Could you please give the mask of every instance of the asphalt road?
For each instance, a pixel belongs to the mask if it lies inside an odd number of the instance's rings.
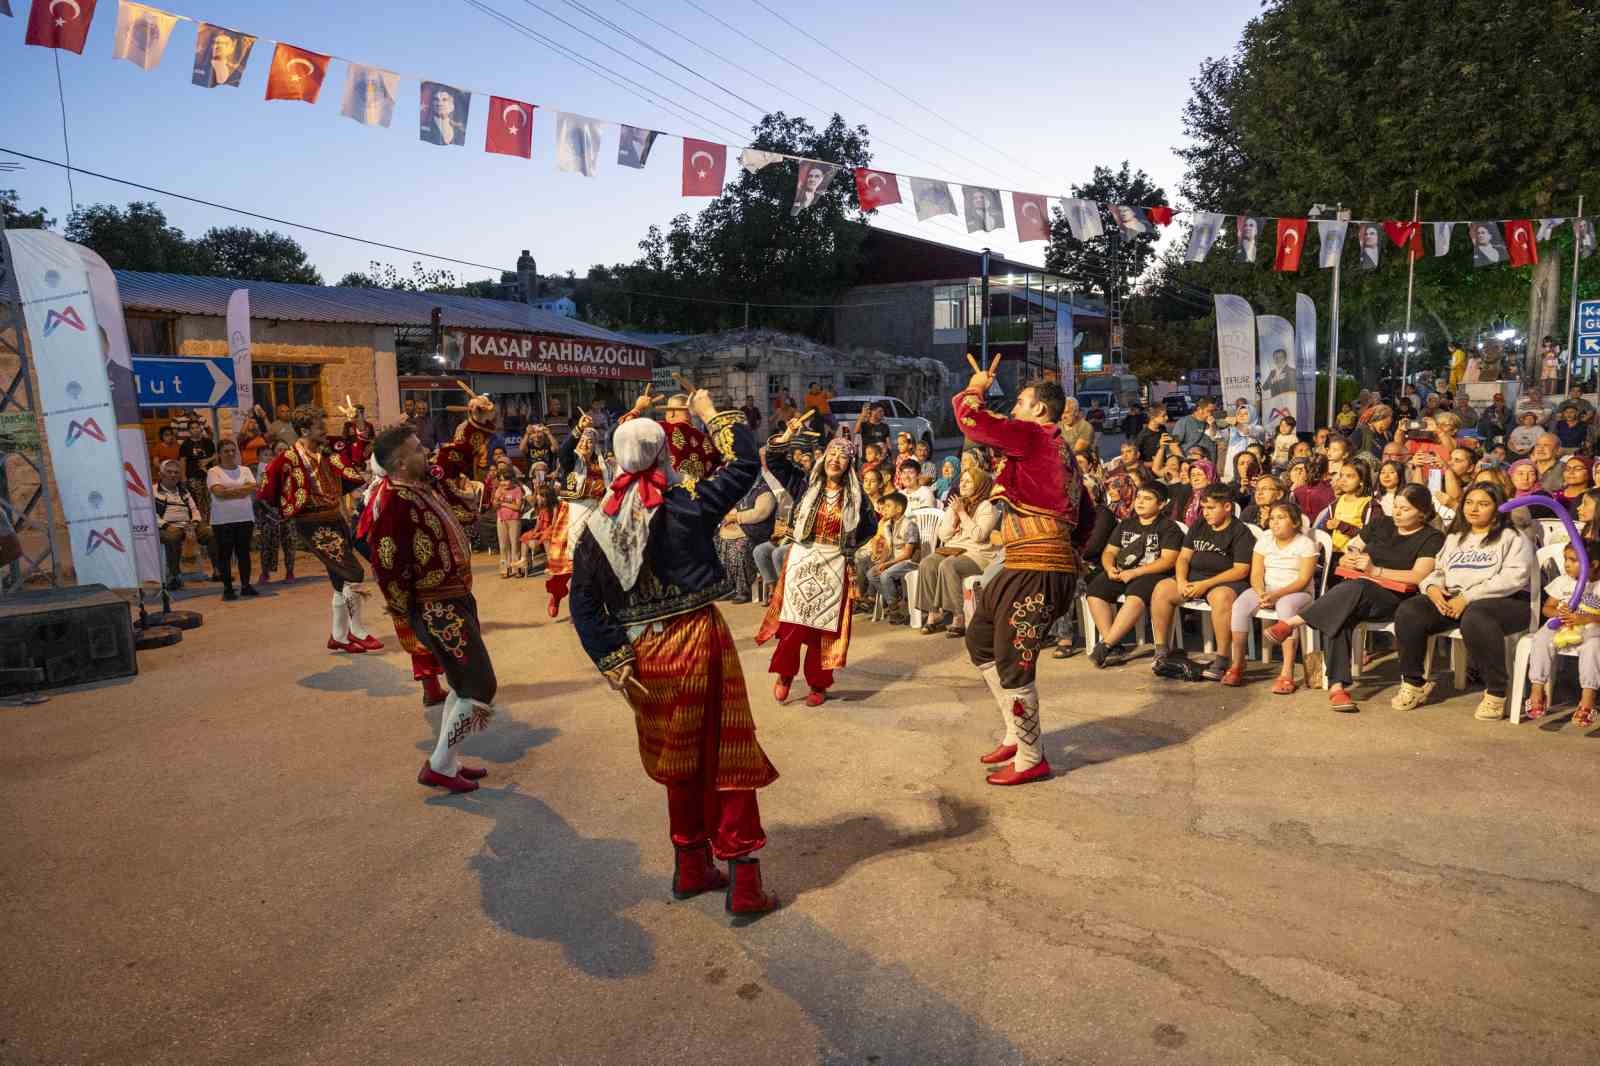
[[[765,746],[784,776],[763,794],[769,880],[788,904],[745,930],[730,928],[718,897],[672,902],[663,792],[640,773],[630,715],[581,655],[569,621],[548,622],[538,581],[500,581],[484,563],[478,585],[503,708],[467,750],[493,771],[481,792],[453,799],[414,784],[434,727],[398,650],[339,657],[323,651],[328,595],[321,579],[236,605],[198,596],[207,623],[176,648],[144,655],[138,679],[3,711],[6,855],[0,886],[7,961],[0,978],[0,1063],[207,1064],[906,1063],[1591,1064],[1600,1060],[1594,981],[1600,969],[1600,816],[1593,801],[1600,741],[1565,724],[1479,724],[1465,696],[1400,715],[1376,699],[1352,716],[1329,713],[1319,693],[1274,698],[1262,680],[1241,691],[1157,680],[1144,660],[1101,674],[1080,659],[1042,664],[1045,742],[1056,778],[1012,791],[986,787],[976,756],[991,746],[998,715],[954,641],[866,623],[826,707],[774,706],[752,606],[728,608]]]

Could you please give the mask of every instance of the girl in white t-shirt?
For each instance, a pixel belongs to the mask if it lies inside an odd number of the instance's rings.
[[[1586,540],[1584,546],[1589,565],[1586,586],[1577,613],[1568,606],[1579,576],[1578,556],[1570,544],[1564,551],[1564,572],[1545,586],[1546,598],[1542,615],[1548,619],[1559,619],[1564,624],[1555,631],[1542,624],[1535,632],[1529,662],[1529,693],[1524,712],[1525,717],[1542,718],[1548,709],[1547,689],[1558,648],[1577,645],[1581,693],[1579,705],[1572,718],[1573,724],[1586,728],[1594,723],[1597,692],[1600,688],[1600,541]]]
[[[1311,602],[1313,577],[1320,552],[1314,541],[1302,531],[1302,511],[1293,501],[1280,501],[1272,505],[1266,528],[1258,537],[1252,556],[1250,588],[1238,596],[1233,607],[1231,630],[1231,666],[1222,679],[1224,685],[1242,686],[1247,637],[1255,612],[1262,608],[1275,608],[1280,618],[1293,618]],[[1272,690],[1276,694],[1292,694],[1296,689],[1293,672],[1298,633],[1295,629],[1283,643],[1282,668]]]

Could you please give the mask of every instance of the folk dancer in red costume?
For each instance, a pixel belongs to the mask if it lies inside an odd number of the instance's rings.
[[[443,470],[447,478],[457,479],[461,478],[480,483],[486,482],[490,471],[490,442],[495,433],[496,407],[488,394],[476,394],[464,383],[457,381],[457,386],[466,392],[469,398],[465,407],[452,406],[447,409],[455,412],[465,411],[467,418],[457,425],[451,440],[440,444],[436,451],[436,462]]]
[[[781,703],[787,699],[804,651],[804,673],[809,690],[807,706],[821,706],[834,679],[834,671],[847,665],[856,584],[852,570],[855,549],[876,533],[877,515],[863,493],[852,463],[853,447],[845,438],[831,439],[821,461],[813,464],[809,476],[791,460],[797,437],[810,414],[792,420],[767,446],[766,466],[796,502],[791,515],[789,535],[792,545],[756,639],[758,645],[778,636],[768,671],[778,675],[773,697]]]
[[[437,479],[430,472],[427,454],[409,425],[385,430],[375,441],[375,458],[388,475],[369,508],[369,540],[374,570],[388,609],[399,631],[402,625],[441,668],[448,684],[436,747],[420,769],[417,782],[458,793],[474,791],[488,770],[461,765],[456,749],[472,733],[488,726],[498,681],[483,641],[472,586],[470,543]]]
[[[671,466],[688,492],[693,496],[698,480],[716,472],[723,461],[707,434],[691,422],[688,395],[680,393],[667,398],[663,420]],[[648,385],[631,410],[618,418],[619,426],[635,418],[648,415],[660,399]]]
[[[735,641],[714,602],[731,587],[713,546],[720,523],[761,473],[755,440],[738,411],[718,414],[703,389],[691,397],[692,410],[709,428],[721,456],[720,472],[701,480],[691,497],[671,468],[665,429],[650,418],[637,418],[618,427],[613,445],[621,470],[603,506],[589,516],[576,537],[571,612],[584,649],[633,710],[645,774],[666,787],[670,834],[676,852],[672,894],[679,899],[726,887],[725,908],[741,922],[777,907],[778,899],[763,890],[757,852],[766,842],[755,791],[779,776],[758,744]],[[712,857],[730,862],[730,878],[723,877]]]
[[[966,388],[952,399],[959,428],[969,440],[1001,450],[1004,457],[996,473],[994,498],[1004,502],[1000,531],[1005,554],[1001,574],[985,587],[965,638],[969,656],[987,682],[1002,716],[1005,734],[999,746],[979,760],[986,765],[1012,764],[986,776],[991,785],[1016,785],[1047,778],[1052,770],[1042,752],[1039,699],[1035,681],[1038,653],[1053,624],[1072,605],[1077,559],[1072,538],[1085,500],[1076,463],[1057,426],[1066,400],[1061,386],[1037,379],[1021,386],[1010,419],[986,412],[983,402],[999,359],[986,372],[977,366]]]
[[[609,477],[600,449],[598,435],[586,413],[559,448],[558,461],[561,485],[558,491],[559,505],[546,541],[547,573],[545,586],[549,596],[548,613],[551,618],[557,617],[562,599],[566,596],[573,571],[572,551],[583,523],[599,504],[605,493]]]
[[[292,521],[302,541],[326,568],[333,588],[331,610],[331,633],[326,648],[352,654],[380,650],[384,645],[367,630],[362,619],[362,604],[366,591],[361,585],[365,572],[353,544],[342,503],[346,493],[365,484],[367,479],[361,468],[350,465],[328,446],[325,412],[319,407],[304,405],[291,412],[290,422],[297,435],[296,443],[270,463],[255,497],[266,507],[276,510],[283,520]]]

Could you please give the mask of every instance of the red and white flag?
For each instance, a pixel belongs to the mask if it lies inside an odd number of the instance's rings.
[[[276,46],[269,73],[265,98],[303,101],[313,105],[316,101],[328,69],[331,57],[281,43]]]
[[[492,96],[488,117],[485,151],[491,153],[517,156],[531,159],[533,114],[535,105],[507,98]]]
[[[720,196],[723,189],[727,150],[725,145],[685,137],[682,142],[683,161],[682,184],[682,196]]]
[[[1423,257],[1421,234],[1421,223],[1416,221],[1403,222],[1391,220],[1381,223],[1385,232],[1396,247],[1405,248],[1409,246],[1411,258],[1418,259]]]
[[[893,173],[860,168],[855,168],[854,175],[860,206],[863,211],[871,211],[883,206],[902,203],[898,180]]]
[[[1284,272],[1294,272],[1298,271],[1307,229],[1307,219],[1279,218],[1277,222],[1277,237],[1274,270]]]
[[[1013,215],[1017,230],[1019,242],[1042,241],[1049,241],[1050,229],[1045,195],[1013,192]]]
[[[1528,219],[1513,219],[1505,222],[1505,239],[1510,265],[1516,267],[1533,265],[1538,262],[1538,253],[1533,222]]]
[[[1169,226],[1173,221],[1174,209],[1166,204],[1146,208],[1146,213],[1151,222],[1164,227]]]
[[[78,54],[82,53],[94,14],[96,0],[33,0],[26,31],[25,44],[30,45],[68,50]]]

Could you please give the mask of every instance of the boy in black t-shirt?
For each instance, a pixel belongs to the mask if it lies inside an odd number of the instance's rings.
[[[1146,612],[1156,586],[1173,571],[1182,545],[1182,530],[1164,511],[1168,500],[1162,485],[1154,483],[1139,487],[1134,496],[1133,513],[1114,528],[1101,555],[1102,570],[1089,581],[1086,590],[1088,608],[1101,635],[1088,656],[1097,669],[1113,663],[1113,648],[1135,627]]]
[[[1231,648],[1231,611],[1237,595],[1248,587],[1252,555],[1256,541],[1254,530],[1235,518],[1232,490],[1225,484],[1211,484],[1201,491],[1201,512],[1204,519],[1187,532],[1173,575],[1155,588],[1151,606],[1156,649],[1155,673],[1165,677],[1189,677],[1186,660],[1181,647],[1169,649],[1166,643],[1176,609],[1186,601],[1203,599],[1210,606],[1217,649]],[[1220,681],[1231,663],[1227,651],[1222,649],[1203,673],[1204,679]]]

